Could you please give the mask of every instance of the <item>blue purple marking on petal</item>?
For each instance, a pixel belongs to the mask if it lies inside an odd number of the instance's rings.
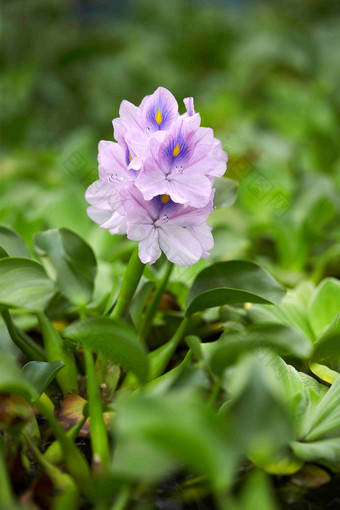
[[[178,166],[182,163],[189,158],[191,150],[190,149],[190,145],[183,135],[180,129],[174,138],[169,141],[162,150],[161,157],[165,159],[169,166]],[[174,156],[174,150],[178,154]]]
[[[171,123],[172,119],[172,114],[167,105],[163,103],[163,102],[160,96],[159,98],[147,112],[146,114],[147,126],[151,131],[163,130],[167,129]],[[162,119],[160,123],[156,122],[156,116],[159,109]]]

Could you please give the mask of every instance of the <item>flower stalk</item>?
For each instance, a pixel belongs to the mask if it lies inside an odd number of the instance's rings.
[[[71,352],[68,351],[65,347],[62,339],[59,334],[50,322],[44,313],[37,313],[41,329],[48,361],[54,361],[59,360],[63,361],[65,367],[57,374],[56,378],[64,394],[70,392],[74,392],[79,393],[77,370],[75,362]]]
[[[118,297],[117,301],[112,313],[112,318],[120,320],[124,317],[132,299],[139,282],[142,276],[144,269],[144,264],[140,260],[138,254],[138,247],[133,252],[130,259],[125,272]]]
[[[87,391],[90,422],[90,431],[92,448],[94,460],[100,463],[103,468],[107,468],[109,461],[109,445],[103,413],[100,390],[91,351],[87,347],[84,350],[84,355],[87,379]]]
[[[1,507],[9,506],[14,503],[14,500],[7,468],[5,444],[2,436],[0,433],[0,503]]]
[[[27,335],[22,331],[17,328],[13,322],[10,314],[7,310],[3,310],[1,314],[4,321],[7,327],[10,336],[13,342],[29,359],[39,361],[46,361],[43,349],[38,345]]]
[[[168,262],[163,278],[159,281],[158,285],[152,297],[143,319],[140,330],[140,339],[145,340],[149,335],[153,320],[158,308],[165,289],[174,266],[171,262]]]

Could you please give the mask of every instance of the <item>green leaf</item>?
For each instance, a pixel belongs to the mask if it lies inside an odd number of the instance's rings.
[[[336,434],[340,434],[340,378],[338,377],[320,402],[315,408],[310,420],[310,428],[305,438],[306,441],[311,441],[320,438],[325,435]]]
[[[329,384],[333,384],[340,374],[336,371],[332,369],[325,365],[314,362],[310,362],[309,366],[312,373],[317,376],[317,377],[323,381],[327,382]]]
[[[159,396],[152,396],[140,393],[133,398],[125,400],[121,405],[114,424],[118,447],[120,454],[113,462],[112,470],[119,473],[122,468],[121,460],[126,467],[130,468],[131,477],[137,475],[145,480],[153,479],[157,473],[156,465],[147,461],[143,472],[139,462],[140,472],[135,474],[135,466],[132,459],[136,459],[136,453],[143,453],[143,460],[150,456],[155,461],[160,472],[164,474],[164,460],[167,467],[173,462],[179,467],[184,464],[197,473],[207,477],[212,485],[219,490],[225,488],[231,480],[234,459],[235,447],[231,442],[228,425],[208,406],[204,404],[191,392],[174,392]]]
[[[323,334],[328,327],[332,322],[340,310],[340,281],[330,278],[323,281],[317,288],[310,302],[308,312],[308,317],[315,334],[318,337]]]
[[[216,375],[222,375],[225,369],[236,361],[240,355],[251,351],[255,357],[261,348],[269,347],[282,356],[293,356],[301,358],[307,358],[311,353],[311,344],[297,329],[278,324],[264,324],[254,326],[245,331],[228,331],[221,336],[216,345],[211,356],[210,364],[213,371]]]
[[[320,360],[328,358],[333,356],[338,358],[340,354],[340,312],[339,312],[327,330],[315,341],[314,346],[314,350],[313,359]]]
[[[55,291],[53,283],[48,278],[42,266],[36,262],[28,259],[14,258],[4,258],[0,259],[0,304],[10,307],[23,308],[34,311],[39,311],[44,309],[52,297]]]
[[[308,304],[314,290],[314,286],[309,280],[301,283],[294,289],[288,291],[280,305],[274,307],[269,305],[252,305],[248,311],[248,314],[253,322],[278,322],[290,326],[296,326],[311,340],[315,341],[315,335],[308,320],[307,313]]]
[[[25,376],[30,382],[37,392],[39,396],[44,392],[58,372],[65,366],[62,361],[58,360],[59,361],[50,362],[32,361],[26,364],[23,368],[23,372]]]
[[[7,256],[14,257],[18,257],[31,258],[27,247],[24,241],[17,233],[10,229],[2,226],[0,226],[0,257]],[[6,255],[2,255],[5,253]]]
[[[249,475],[244,488],[241,494],[241,500],[239,505],[235,509],[244,510],[254,510],[254,508],[258,508],[262,510],[278,510],[278,506],[274,499],[273,492],[270,486],[269,477],[259,470],[257,470]],[[231,510],[234,510],[232,507]]]
[[[340,464],[340,438],[336,436],[336,438],[319,440],[308,443],[309,442],[300,442],[294,441],[290,443],[290,446],[296,456],[305,462],[328,463]]]
[[[270,462],[273,456],[277,457],[293,438],[293,424],[288,407],[280,390],[279,376],[271,366],[276,357],[271,353],[267,353],[266,357],[259,360],[250,355],[237,366],[228,380],[228,389],[231,399],[221,408],[220,412],[231,418],[235,426],[236,437],[243,446],[245,454],[249,456],[254,463],[261,466]]]
[[[84,347],[88,347],[104,356],[107,359],[119,364],[129,371],[131,371],[139,378],[141,382],[146,382],[148,378],[148,360],[146,351],[134,330],[129,326],[125,324],[116,322],[108,318],[93,317],[72,324],[63,331],[64,336],[69,339],[73,340]]]
[[[302,372],[298,372],[294,367],[285,363],[281,358],[277,358],[275,365],[276,373],[280,381],[281,391],[283,397],[290,409],[291,414],[294,420],[295,433],[296,437],[304,437],[310,429],[311,417],[316,407],[327,392],[328,387],[320,383],[312,377]]]
[[[39,396],[35,389],[16,364],[13,359],[8,357],[5,353],[0,351],[0,393],[14,393],[21,396],[29,403],[34,402]]]
[[[238,182],[232,179],[230,179],[225,177],[221,178],[215,180],[214,185],[215,190],[214,199],[214,205],[216,208],[225,207],[231,206],[235,202],[237,195]]]
[[[187,316],[204,309],[227,304],[248,302],[272,304],[279,304],[285,294],[285,290],[280,286],[272,276],[256,264],[246,261],[237,260],[233,261],[223,262],[216,263],[200,272],[196,278],[189,292],[187,300]]]
[[[56,280],[57,286],[61,293],[77,306],[84,306],[90,301],[93,293],[94,285],[94,280],[96,273],[96,259],[91,247],[76,234],[67,229],[54,229],[36,234],[35,239],[35,249],[45,265],[52,278]]]

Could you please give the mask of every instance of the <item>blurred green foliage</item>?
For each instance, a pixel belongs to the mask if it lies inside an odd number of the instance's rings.
[[[112,435],[118,444],[108,477],[101,479],[90,498],[102,508],[118,493],[123,502],[125,486],[137,481],[151,484],[184,465],[199,477],[180,479],[174,499],[203,500],[213,489],[216,508],[225,508],[224,489],[250,467],[248,462],[235,469],[240,456],[275,476],[280,500],[301,507],[316,498],[287,485],[280,493],[281,478],[295,474],[303,488],[316,481],[301,465],[314,462],[332,471],[336,497],[340,462],[339,293],[340,263],[340,91],[340,4],[334,0],[241,1],[175,0],[164,2],[152,0],[113,1],[103,0],[4,0],[0,12],[0,130],[0,224],[13,228],[26,242],[4,227],[0,233],[1,267],[13,272],[1,285],[2,304],[31,309],[39,272],[43,305],[55,287],[35,261],[20,259],[31,253],[42,261],[59,290],[45,312],[62,333],[52,330],[57,345],[73,350],[72,335],[114,359],[118,353],[105,351],[111,345],[105,338],[114,336],[121,363],[146,381],[147,362],[164,364],[156,348],[176,331],[190,286],[198,272],[216,262],[239,258],[258,262],[290,290],[280,305],[237,306],[233,302],[192,316],[185,345],[170,351],[171,361],[160,377],[150,377],[146,392],[124,401],[124,390],[106,408],[117,417]],[[86,214],[85,189],[97,176],[97,144],[100,139],[112,139],[111,119],[118,116],[119,104],[124,98],[137,104],[161,84],[174,92],[183,113],[182,98],[193,95],[204,126],[212,126],[230,157],[226,176],[240,183],[237,201],[231,208],[221,207],[211,215],[215,241],[212,257],[190,268],[175,268],[167,288],[172,295],[156,318],[148,343],[151,351],[148,358],[130,330],[124,334],[106,318],[90,317],[86,325],[96,324],[94,338],[73,324],[62,332],[68,322],[77,318],[77,310],[94,316],[108,313],[117,296],[120,280],[133,245],[126,237],[111,236],[90,221]],[[0,322],[0,345],[12,358],[22,359],[19,349],[28,337],[26,331],[40,339],[36,316],[18,311],[12,324],[8,310],[2,312],[11,328]],[[237,487],[227,507],[276,509],[262,471],[252,471],[239,492]],[[31,401],[33,389],[13,361],[3,358],[2,387]],[[162,272],[162,261],[144,271],[145,277],[131,305],[131,317],[137,327],[151,289]],[[51,365],[63,355],[51,355],[52,364],[41,361],[32,368],[39,383],[39,396],[57,370],[61,380],[66,367]],[[110,375],[113,395],[122,370],[116,364]],[[51,330],[46,318],[40,316],[46,347]],[[247,272],[234,288],[252,287]],[[322,509],[333,494],[329,492],[319,505]],[[63,229],[37,234],[34,251],[34,233],[48,229]],[[174,489],[160,487],[159,496]],[[20,417],[20,426],[26,427],[27,417]],[[200,398],[210,392],[208,405]]]
[[[1,170],[0,222],[16,229],[31,246],[34,231],[52,227],[67,227],[86,237],[102,260],[110,260],[129,249],[129,242],[99,230],[86,216],[85,189],[96,177],[96,145],[100,139],[112,139],[111,119],[117,116],[120,102],[125,98],[138,104],[144,96],[160,85],[170,88],[180,103],[183,97],[194,96],[197,110],[201,112],[203,125],[212,126],[229,154],[228,176],[240,182],[238,201],[232,209],[221,209],[212,215],[216,245],[212,253],[215,260],[239,256],[256,259],[269,268],[288,286],[293,286],[307,274],[317,282],[324,276],[339,276],[340,248],[340,157],[338,148],[340,96],[338,87],[340,71],[339,5],[336,1],[320,2],[313,0],[278,2],[186,1],[159,2],[140,0],[129,2],[38,0],[13,0],[2,4],[0,32],[2,41],[0,88]]]

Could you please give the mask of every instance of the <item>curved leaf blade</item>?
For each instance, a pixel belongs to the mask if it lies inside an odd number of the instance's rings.
[[[26,364],[23,368],[23,372],[25,376],[30,382],[33,386],[39,396],[44,392],[58,372],[66,365],[60,360],[51,362],[33,361]]]
[[[269,348],[281,356],[293,356],[299,358],[308,358],[312,350],[311,343],[296,329],[274,323],[251,327],[245,332],[229,331],[222,335],[216,344],[210,359],[211,368],[215,374],[220,376],[228,366],[233,365],[240,355],[249,352],[256,356],[259,349],[265,348]]]
[[[10,229],[4,226],[0,226],[0,257],[6,256],[15,257],[19,257],[30,258],[30,254],[26,245],[24,241],[17,233]],[[8,254],[3,256],[3,253]]]
[[[204,309],[227,304],[248,302],[270,304],[279,304],[285,295],[285,291],[269,273],[253,262],[238,260],[233,261],[220,262],[206,268],[198,274],[189,292],[187,300],[187,309],[186,314],[191,315],[196,312]]]
[[[96,275],[97,267],[96,259],[91,247],[82,239],[78,235],[67,229],[53,229],[36,234],[35,239],[35,249],[42,261],[46,266],[52,277],[56,280],[56,284],[61,293],[73,303],[78,306],[82,306],[88,303],[92,297],[94,286],[94,279]]]
[[[0,259],[0,304],[6,307],[23,308],[34,311],[42,311],[46,306],[52,297],[55,291],[53,283],[47,276],[43,268],[40,264],[29,259],[10,257]]]
[[[127,370],[132,371],[143,384],[148,381],[148,360],[147,353],[134,330],[126,324],[115,322],[108,318],[93,317],[72,324],[65,329],[63,333],[66,338],[73,340],[82,346],[87,347],[101,354],[110,360],[121,365]]]

